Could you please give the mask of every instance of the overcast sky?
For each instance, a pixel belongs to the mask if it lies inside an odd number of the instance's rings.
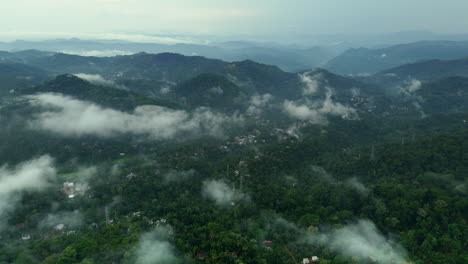
[[[134,34],[133,38],[138,41],[140,37],[136,34],[147,35],[153,34],[168,35],[211,35],[225,37],[257,36],[260,41],[262,37],[277,36],[281,38],[296,37],[301,35],[324,34],[377,34],[404,31],[421,30],[442,33],[468,33],[468,0],[184,0],[8,0],[3,0],[1,5],[0,26],[0,40],[66,37],[90,38],[97,36],[104,38],[117,38],[123,34]],[[168,42],[173,41],[168,38],[162,40]]]

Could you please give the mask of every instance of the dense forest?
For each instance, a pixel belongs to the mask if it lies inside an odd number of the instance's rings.
[[[9,83],[0,100],[0,263],[34,264],[177,263],[310,263],[305,261],[337,264],[344,263],[436,263],[453,264],[468,263],[467,224],[468,123],[467,100],[468,79],[462,76],[442,77],[436,80],[412,80],[405,77],[387,82],[382,81],[383,73],[364,78],[339,76],[322,69],[296,73],[283,72],[277,67],[246,61],[235,63],[171,54],[139,54],[103,59],[55,54],[46,58],[33,58],[34,66],[50,70],[35,84]],[[65,67],[81,69],[91,60],[106,79],[75,74],[53,75]],[[7,68],[17,71],[22,69],[16,65]],[[25,67],[26,72],[33,72],[31,66]]]

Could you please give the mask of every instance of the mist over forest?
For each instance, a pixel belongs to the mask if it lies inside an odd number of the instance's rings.
[[[468,182],[468,23],[463,11],[466,4],[452,0],[408,12],[416,4],[398,0],[392,4],[358,0],[352,5],[335,1],[298,1],[294,7],[281,1],[240,2],[231,4],[208,1],[98,1],[86,0],[79,2],[48,0],[39,2],[28,0],[5,4],[8,11],[0,20],[5,26],[0,32],[0,264],[167,264],[174,263],[397,264],[468,264],[467,242]],[[436,9],[446,20],[435,23],[429,14]]]

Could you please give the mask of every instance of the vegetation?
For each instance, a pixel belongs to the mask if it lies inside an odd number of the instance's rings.
[[[129,71],[121,83],[141,87],[132,91],[91,84],[73,75],[60,75],[53,80],[34,87],[24,87],[0,100],[0,174],[20,168],[22,162],[47,154],[54,158],[57,175],[51,178],[42,191],[32,189],[16,191],[9,199],[14,208],[0,212],[4,219],[0,226],[0,263],[70,263],[74,264],[131,263],[295,263],[316,255],[322,263],[389,263],[396,262],[457,264],[467,262],[467,210],[468,137],[466,103],[466,77],[451,77],[422,84],[415,93],[390,95],[377,86],[320,70],[309,74],[321,74],[326,84],[333,87],[333,102],[351,106],[359,113],[359,119],[347,120],[337,116],[326,116],[328,122],[296,121],[273,106],[254,113],[244,114],[254,90],[274,93],[274,104],[300,96],[303,85],[296,74],[283,73],[278,68],[247,61],[233,64],[171,54],[156,55],[136,54],[131,57],[134,62],[125,61],[126,56],[113,58],[115,65]],[[108,136],[88,134],[73,136],[33,128],[30,121],[45,110],[29,102],[28,94],[59,93],[131,115],[136,107],[149,104],[186,113],[201,105],[210,109],[208,116],[215,119],[227,118],[226,109],[239,112],[242,117],[242,124],[223,124],[224,134],[216,137],[199,134],[193,137],[156,139],[144,135],[125,133]],[[157,79],[142,81],[137,74],[143,67],[162,74],[158,67],[164,64],[166,68],[186,77],[171,86],[174,90],[164,96],[158,93],[137,93],[145,89],[156,91],[164,85]],[[360,253],[354,249],[350,253],[342,248],[366,243],[351,236],[369,239],[370,248],[384,246],[383,258],[377,249]],[[206,62],[216,70],[195,74],[187,69]],[[250,85],[240,85],[227,76],[229,72],[241,80],[251,79]],[[421,116],[420,108],[414,107],[414,101],[421,104],[426,116]],[[372,239],[356,231],[361,226]],[[77,65],[86,59],[76,58],[72,61]],[[356,87],[362,88],[358,95],[350,89]],[[309,100],[321,99],[322,91]]]

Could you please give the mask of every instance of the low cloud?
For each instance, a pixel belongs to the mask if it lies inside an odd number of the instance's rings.
[[[336,102],[333,102],[332,98],[333,94],[333,92],[330,87],[329,89],[327,86],[327,89],[324,102],[323,101],[322,107],[318,110],[323,114],[328,114],[336,116],[340,116],[345,119],[352,119],[357,118],[357,114],[356,110],[350,107],[345,106],[340,103]]]
[[[294,124],[292,125],[285,130],[287,131],[285,131],[288,135],[297,139],[300,139],[302,135],[300,131],[300,126],[298,124]]]
[[[358,178],[353,177],[353,178],[348,179],[344,182],[347,184],[358,192],[362,194],[363,194],[367,195],[370,191],[364,184],[357,179]]]
[[[221,87],[217,86],[211,88],[210,87],[209,92],[217,95],[222,95],[224,92]]]
[[[0,193],[4,194],[17,191],[28,190],[36,191],[42,189],[48,185],[48,179],[56,175],[56,171],[53,165],[52,158],[48,156],[42,156],[42,157],[25,162],[10,170],[7,166],[2,166],[0,169]]]
[[[280,216],[275,214],[276,215],[271,216],[273,221],[270,223],[268,229],[270,229],[274,231],[278,231],[278,227],[284,228],[283,229],[296,234],[297,235],[301,235],[305,233],[306,231],[292,222],[290,222],[284,218]]]
[[[223,206],[231,204],[243,199],[248,199],[248,196],[239,191],[234,190],[233,188],[229,187],[227,183],[223,181],[217,180],[208,180],[203,183],[202,191],[202,195],[207,198],[215,202],[218,206]]]
[[[428,116],[427,115],[424,111],[422,106],[421,105],[422,102],[424,102],[424,98],[419,95],[416,95],[416,92],[421,89],[422,85],[422,82],[416,79],[411,79],[413,80],[408,81],[407,85],[403,86],[398,86],[399,93],[403,95],[407,100],[411,101],[411,102],[414,107],[420,114],[421,118],[425,118]]]
[[[321,115],[317,109],[314,109],[310,106],[306,104],[303,104],[292,101],[286,100],[283,104],[283,110],[291,117],[301,120],[307,120],[311,121],[315,123],[326,123],[326,119],[322,114]]]
[[[420,103],[421,100],[415,100],[417,101],[413,101],[413,103],[412,103],[415,108],[419,113],[421,118],[423,119],[427,117],[428,115],[424,112],[423,108]]]
[[[99,168],[96,166],[92,166],[86,167],[88,166],[74,165],[76,166],[70,175],[73,175],[68,177],[69,180],[77,182],[86,183],[92,180],[99,172]]]
[[[117,163],[113,165],[112,166],[110,170],[111,177],[112,176],[116,176],[120,174],[122,170],[123,165],[119,163]]]
[[[346,181],[341,181],[337,180],[334,176],[327,172],[323,167],[317,166],[310,166],[311,170],[316,174],[314,175],[320,178],[320,179],[335,185],[340,184],[342,184],[353,189],[359,193],[363,195],[367,195],[370,191],[359,179],[355,177],[344,180]]]
[[[126,51],[120,50],[61,50],[63,51],[58,51],[61,53],[75,55],[91,57],[110,57],[124,55],[130,55],[135,53],[133,52]]]
[[[249,114],[261,114],[267,106],[269,102],[273,99],[273,95],[266,93],[268,94],[259,95],[255,95],[251,97],[249,102],[249,106],[246,112]]]
[[[175,170],[170,171],[164,175],[164,181],[167,182],[174,182],[183,181],[188,179],[194,175],[195,175],[195,170],[191,169],[190,170],[184,171],[173,171]]]
[[[65,188],[65,185],[72,184],[73,186],[72,190],[65,192],[70,197],[74,197],[78,195],[81,196],[85,194],[90,188],[89,183],[91,183],[98,174],[98,167],[93,166],[91,167],[80,167],[74,172],[68,175],[65,182],[63,183]]]
[[[102,76],[98,74],[94,74],[76,73],[78,74],[73,74],[73,75],[90,83],[94,85],[110,87],[112,87],[120,89],[127,89],[124,85],[120,85],[115,83],[114,81],[108,80],[102,77]]]
[[[304,96],[316,94],[319,90],[320,86],[320,82],[323,78],[323,74],[319,73],[313,74],[315,75],[310,76],[311,72],[305,72],[307,73],[299,74],[300,79],[305,85],[305,86],[302,93]]]
[[[14,41],[19,39],[40,40],[47,40],[61,38],[74,38],[98,40],[110,40],[114,41],[116,40],[140,43],[151,43],[170,44],[174,44],[187,43],[185,44],[197,43],[196,41],[191,39],[185,38],[178,38],[166,36],[161,36],[138,34],[102,33],[96,33],[76,34],[76,32],[55,32],[33,31],[2,31],[0,34],[0,38],[5,40]],[[149,10],[146,11],[150,12]]]
[[[62,224],[68,229],[74,229],[80,227],[84,222],[84,216],[79,211],[75,211],[73,212],[61,212],[52,214],[48,214],[44,220],[40,223],[40,227],[50,228]]]
[[[180,262],[179,258],[175,255],[175,249],[173,245],[168,241],[169,235],[170,230],[165,227],[158,227],[157,229],[151,232],[144,234],[141,238],[138,246],[136,252],[136,264],[165,264],[178,263]]]
[[[372,221],[364,219],[359,219],[354,222],[341,227],[332,229],[328,228],[324,231],[312,231],[299,226],[277,215],[268,215],[265,229],[269,232],[271,236],[277,236],[280,234],[288,234],[288,239],[291,240],[291,236],[296,237],[296,242],[307,243],[323,247],[347,258],[359,257],[365,263],[369,261],[382,264],[407,263],[408,256],[406,250],[399,244],[395,241],[381,233]],[[319,228],[324,230],[326,227]]]
[[[16,204],[21,197],[21,193],[24,191],[40,191],[46,189],[49,185],[50,181],[56,176],[56,170],[53,164],[52,158],[46,155],[20,164],[13,168],[11,168],[5,165],[0,168],[0,216],[3,222],[6,218],[8,213],[15,209]]]
[[[413,79],[409,81],[408,85],[401,87],[400,88],[403,93],[410,95],[419,90],[422,86],[422,85],[421,81],[414,79]]]
[[[213,112],[206,108],[197,108],[191,113],[181,110],[175,110],[164,107],[152,105],[139,106],[129,113],[107,108],[85,101],[78,100],[64,95],[48,93],[30,96],[33,104],[43,108],[42,112],[37,114],[34,119],[29,122],[30,128],[50,131],[65,136],[76,136],[93,135],[101,137],[111,137],[123,134],[144,135],[156,140],[169,139],[181,136],[193,136],[200,135],[223,136],[223,126],[228,122],[240,122],[240,118],[234,116],[230,117],[225,115]]]
[[[351,89],[350,91],[352,96],[354,97],[359,96],[361,92],[359,88],[351,88]]]
[[[356,110],[352,108],[339,103],[332,100],[333,92],[331,88],[327,88],[324,101],[315,101],[311,102],[307,100],[303,103],[288,100],[284,101],[283,106],[283,110],[290,116],[297,119],[302,120],[306,120],[310,121],[314,123],[327,124],[327,115],[334,116],[339,116],[344,119],[357,119],[358,115]]]
[[[318,234],[310,234],[307,236],[307,240],[312,243],[324,246],[336,252],[345,257],[358,257],[366,259],[372,259],[378,263],[386,264],[395,263],[404,263],[408,257],[405,249],[394,241],[382,235],[373,222],[361,219],[355,223],[347,225],[341,228],[336,229],[329,232]]]
[[[337,182],[337,180],[329,173],[322,167],[318,166],[311,166],[310,168],[316,175],[317,176],[326,181],[331,182]]]

